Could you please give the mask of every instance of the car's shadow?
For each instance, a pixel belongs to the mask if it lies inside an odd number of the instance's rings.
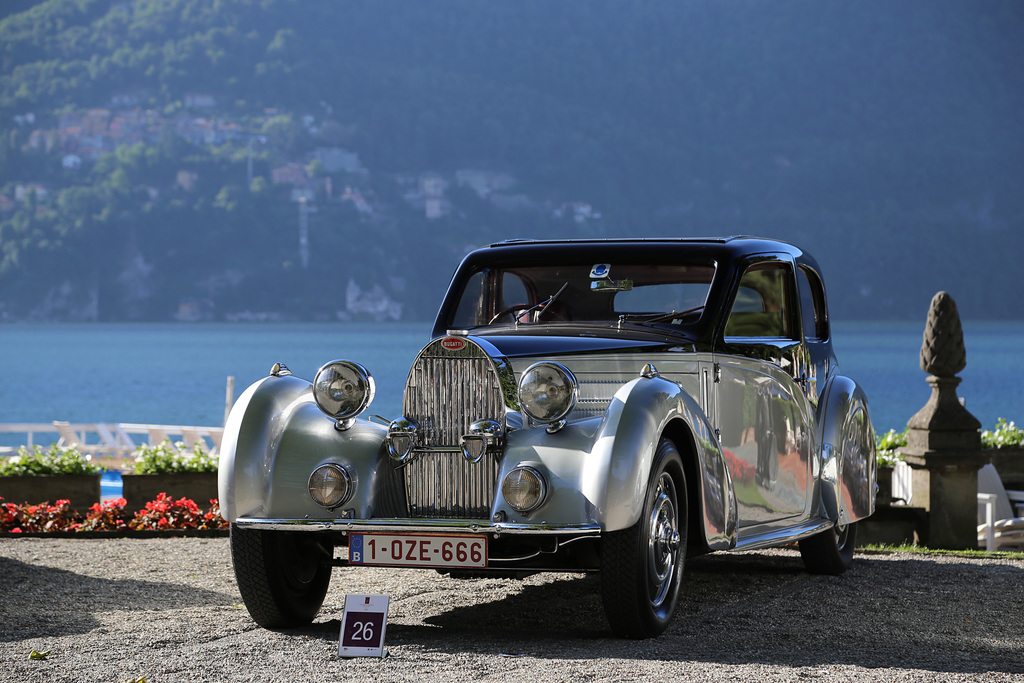
[[[994,563],[938,562],[925,558],[859,559],[848,573],[838,577],[808,575],[796,553],[719,555],[690,559],[684,578],[684,591],[669,629],[660,637],[639,642],[614,638],[604,615],[596,576],[583,576],[528,586],[506,597],[440,611],[418,623],[390,623],[386,638],[391,645],[410,644],[442,652],[466,652],[558,658],[635,658],[670,661],[697,661],[727,664],[773,663],[796,667],[855,666],[871,668],[894,667],[956,673],[995,672],[1024,674],[1024,595],[1021,591],[1024,569]],[[300,630],[312,636],[337,641],[340,623],[335,618]],[[1005,616],[994,623],[991,614]]]
[[[6,557],[0,557],[0,642],[13,642],[40,637],[56,637],[86,633],[102,625],[94,614],[101,611],[172,610],[213,605],[231,605],[239,599],[230,595],[179,584],[126,579],[110,579],[85,575],[65,570],[28,564]]]

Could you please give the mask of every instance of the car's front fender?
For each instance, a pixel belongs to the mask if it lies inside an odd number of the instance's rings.
[[[689,443],[676,443],[685,458],[687,453],[695,453],[693,471],[698,472],[697,482],[690,482],[692,491],[698,492],[704,540],[711,549],[727,549],[735,544],[737,511],[732,482],[712,427],[694,399],[676,383],[659,377],[635,379],[619,388],[603,417],[572,423],[553,435],[540,428],[513,431],[509,437],[499,481],[515,466],[534,466],[544,470],[553,487],[544,506],[529,516],[519,516],[498,497],[495,512],[517,522],[595,522],[606,532],[630,528],[639,519],[658,442],[663,435],[689,439]]]
[[[346,431],[335,430],[334,422],[320,411],[313,400],[310,381],[287,375],[265,377],[246,389],[233,406],[226,422],[219,463],[219,491],[222,514],[229,522],[241,517],[302,519],[323,517],[325,511],[313,502],[307,490],[308,478],[317,466],[330,462],[344,463],[352,476],[355,489],[352,500],[346,506],[367,517],[372,516],[374,504],[379,504],[380,478],[388,476],[393,468],[383,455],[382,446],[386,428],[360,419]]]
[[[691,482],[690,490],[698,493],[705,541],[711,549],[726,549],[736,544],[737,504],[732,481],[712,426],[694,398],[676,383],[660,377],[638,379],[626,384],[615,394],[598,437],[598,452],[606,452],[609,465],[604,504],[606,530],[625,529],[636,523],[641,514],[654,457],[660,437],[669,434],[684,439],[682,430],[673,429],[672,425],[681,421],[691,442],[676,444],[685,459],[687,451],[694,453],[698,482]]]

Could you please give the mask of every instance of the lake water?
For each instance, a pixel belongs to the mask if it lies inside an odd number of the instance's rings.
[[[227,377],[234,376],[235,397],[249,384],[266,375],[274,362],[284,362],[296,375],[311,379],[320,365],[337,357],[351,358],[365,365],[375,377],[377,393],[369,412],[391,418],[399,416],[404,380],[414,356],[428,339],[429,324],[378,325],[305,324],[293,325],[218,324],[0,325],[0,350],[6,362],[0,377],[0,423],[46,423],[57,419],[73,422],[123,422],[218,426],[224,422]],[[834,342],[842,371],[862,383],[867,393],[876,430],[901,429],[931,394],[918,360],[924,322],[918,323],[868,322],[839,323],[834,326]],[[1024,323],[964,322],[967,362],[958,392],[986,428],[991,428],[999,416],[1024,422]]]

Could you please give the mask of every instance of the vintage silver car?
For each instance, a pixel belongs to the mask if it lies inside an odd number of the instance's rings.
[[[267,628],[309,623],[322,605],[333,566],[427,567],[456,577],[517,576],[543,571],[599,572],[603,604],[612,632],[639,639],[664,632],[678,600],[685,557],[720,550],[748,550],[797,542],[808,570],[829,575],[845,571],[852,559],[857,521],[873,514],[875,490],[875,440],[865,395],[856,382],[841,374],[833,349],[822,276],[814,258],[796,247],[770,239],[738,238],[502,242],[470,253],[456,270],[428,341],[411,364],[400,416],[364,417],[375,393],[370,371],[352,359],[323,364],[312,381],[297,378],[281,363],[243,393],[229,414],[222,447],[219,482],[222,511],[231,524],[231,549],[239,590],[253,619]]]

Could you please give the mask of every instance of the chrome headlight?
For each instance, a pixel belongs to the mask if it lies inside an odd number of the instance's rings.
[[[526,466],[522,466],[514,469],[505,476],[501,488],[502,495],[509,506],[519,512],[528,512],[537,508],[543,501],[546,494],[546,485],[544,479],[536,469]]]
[[[332,509],[342,505],[349,500],[353,492],[352,477],[345,468],[335,464],[326,464],[315,469],[308,480],[308,491],[313,500],[319,505],[328,509]]]
[[[368,371],[360,364],[346,360],[335,360],[321,367],[316,374],[313,384],[313,396],[318,406],[324,413],[338,421],[338,427],[348,428],[350,420],[364,410],[372,401],[375,391],[375,383]]]
[[[561,364],[550,362],[540,362],[531,366],[524,371],[519,382],[518,394],[522,410],[533,420],[543,423],[555,423],[563,419],[575,406],[578,394],[577,380],[570,370]]]

